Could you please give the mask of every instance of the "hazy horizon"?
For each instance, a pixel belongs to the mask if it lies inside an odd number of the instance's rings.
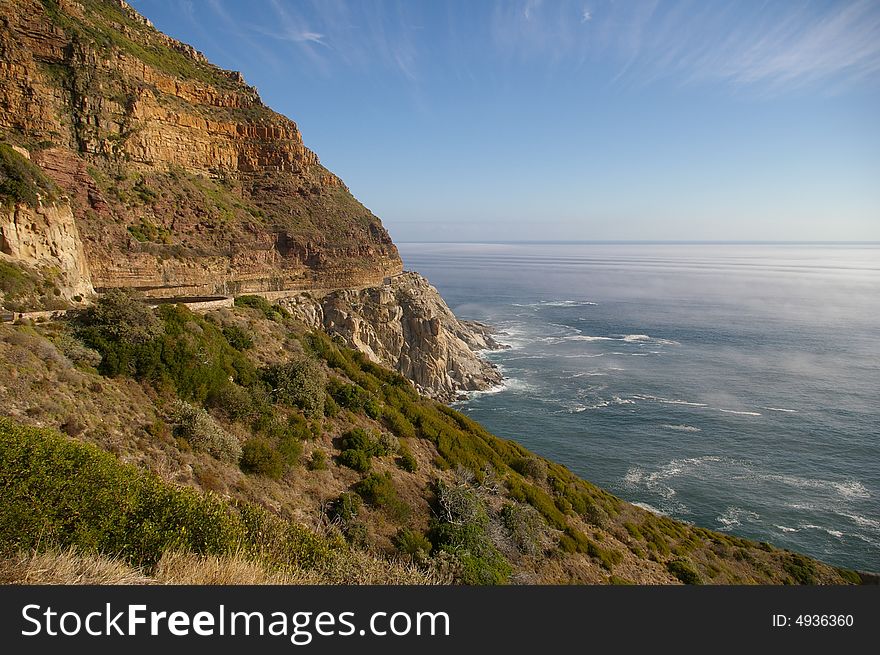
[[[486,2],[335,2],[278,0],[183,2],[172,0],[133,0],[133,4],[163,31],[193,45],[220,66],[241,71],[269,106],[297,121],[307,144],[382,221],[395,241],[491,240],[499,234],[515,240],[880,241],[880,3],[867,1],[783,3],[749,2],[714,3],[589,0]]]

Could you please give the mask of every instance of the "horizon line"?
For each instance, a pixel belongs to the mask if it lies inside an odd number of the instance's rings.
[[[880,245],[880,240],[637,240],[618,239],[602,240],[567,240],[557,239],[555,240],[394,240],[394,244],[505,244],[545,244],[550,245],[581,244],[612,245],[619,244],[642,245],[795,245]]]

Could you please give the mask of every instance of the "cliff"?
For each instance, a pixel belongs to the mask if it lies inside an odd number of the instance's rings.
[[[460,320],[454,315],[436,289],[421,275],[409,272],[388,279],[383,286],[358,290],[340,290],[318,297],[313,294],[303,294],[280,301],[294,316],[310,327],[341,336],[348,346],[363,353],[372,361],[394,369],[413,382],[423,394],[444,401],[454,400],[461,391],[486,389],[501,382],[501,376],[497,369],[479,357],[478,351],[499,348],[485,325]]]
[[[374,285],[403,269],[397,251],[379,220],[353,197],[339,178],[321,165],[316,155],[305,146],[296,123],[264,106],[255,90],[238,73],[213,66],[196,50],[163,34],[121,0],[52,1],[4,0],[0,2],[0,139],[30,150],[34,162],[67,194],[95,288],[130,287],[152,296],[198,295]]]

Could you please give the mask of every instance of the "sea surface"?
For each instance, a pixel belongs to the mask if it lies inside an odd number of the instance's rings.
[[[529,449],[564,464],[579,475],[646,509],[699,525],[800,551],[837,565],[880,572],[880,244],[628,244],[598,243],[530,244],[403,244],[399,245],[407,270],[418,270],[435,285],[459,317],[492,323],[508,349],[485,354],[506,375],[503,387],[474,394],[456,406],[498,435],[517,440]]]

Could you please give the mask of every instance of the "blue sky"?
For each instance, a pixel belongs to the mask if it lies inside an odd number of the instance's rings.
[[[655,2],[647,1],[385,2],[325,0],[133,0],[133,4],[163,31],[195,46],[220,66],[241,71],[271,107],[297,121],[306,143],[384,223],[397,241],[499,240],[880,240],[880,2]]]

